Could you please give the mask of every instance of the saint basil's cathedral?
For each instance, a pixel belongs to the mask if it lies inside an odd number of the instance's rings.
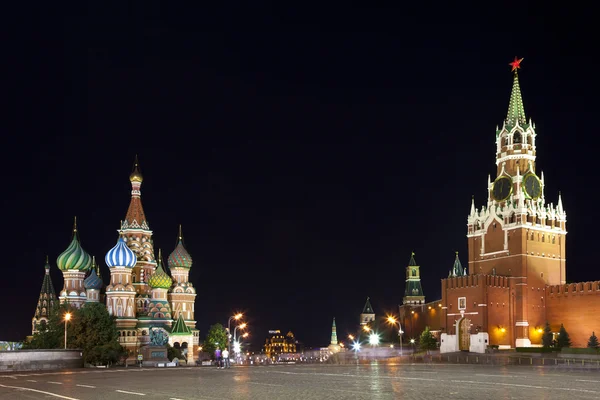
[[[183,349],[188,361],[192,360],[199,343],[199,332],[196,328],[194,309],[196,291],[189,279],[189,273],[192,266],[192,258],[185,248],[180,225],[178,243],[167,259],[170,276],[167,272],[160,249],[156,258],[153,246],[152,233],[147,222],[141,201],[141,187],[143,179],[137,160],[130,178],[132,187],[130,204],[125,219],[121,224],[116,245],[105,254],[105,262],[110,271],[110,281],[105,287],[99,269],[99,264],[81,246],[75,220],[71,244],[58,257],[56,262],[63,275],[64,285],[58,296],[60,303],[67,303],[78,308],[90,303],[105,301],[109,314],[116,317],[116,325],[119,332],[119,343],[132,355],[136,354],[141,347],[150,344],[151,330],[163,330],[170,344]],[[55,292],[50,277],[50,265],[47,259],[42,287],[35,314],[32,320],[32,332],[36,333],[40,324],[48,319],[49,314],[57,301]]]

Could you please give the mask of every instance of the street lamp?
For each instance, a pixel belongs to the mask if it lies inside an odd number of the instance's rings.
[[[242,313],[238,313],[228,318],[228,327],[227,331],[228,339],[227,341],[228,351],[231,352],[231,336],[230,332],[231,332],[230,328],[230,324],[232,320],[232,319],[239,320],[243,315]]]
[[[71,318],[71,313],[67,312],[64,317],[65,322],[64,337],[64,348],[66,351],[67,347],[67,324],[68,322]]]
[[[387,319],[388,322],[395,325],[397,323],[399,328],[398,332],[400,344],[400,354],[402,357],[403,353],[403,350],[402,335],[404,332],[402,331],[401,324],[399,320],[397,321],[393,316],[389,316]]]
[[[242,323],[242,324],[235,327],[234,329],[234,333],[233,337],[235,343],[236,340],[236,337],[237,329],[245,329],[247,325],[246,323]]]

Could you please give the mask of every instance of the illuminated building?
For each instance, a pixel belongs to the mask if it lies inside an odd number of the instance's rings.
[[[270,336],[266,339],[265,344],[263,350],[267,357],[273,359],[277,356],[281,354],[288,353],[296,353],[297,349],[295,335],[290,331],[285,335],[282,335],[280,330],[270,330],[269,333]]]

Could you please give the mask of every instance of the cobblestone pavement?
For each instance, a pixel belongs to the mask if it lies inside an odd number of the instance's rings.
[[[363,365],[279,365],[256,367],[234,367],[225,371],[211,367],[189,367],[152,369],[148,368],[123,368],[103,370],[84,369],[80,370],[49,372],[0,373],[0,399],[15,400],[28,399],[109,400],[154,399],[168,400],[237,399],[283,399],[287,400],[340,399],[468,399],[600,399],[600,374],[599,370],[561,369],[546,367],[461,365],[451,364],[390,364],[375,363]]]

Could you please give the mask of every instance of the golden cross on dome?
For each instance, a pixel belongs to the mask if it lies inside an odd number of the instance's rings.
[[[518,59],[515,55],[514,61],[508,64],[512,66],[511,72],[521,68],[520,65],[524,58],[522,58]]]

